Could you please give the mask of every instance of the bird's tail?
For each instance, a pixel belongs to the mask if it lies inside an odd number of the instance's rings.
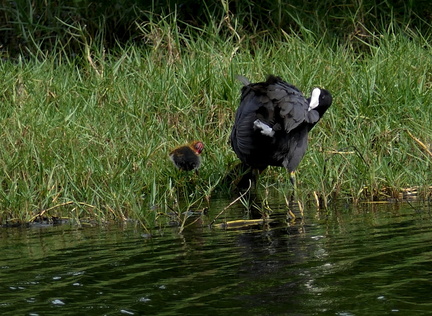
[[[237,75],[236,77],[238,81],[239,80],[244,86],[246,86],[252,83],[245,77],[241,75]]]

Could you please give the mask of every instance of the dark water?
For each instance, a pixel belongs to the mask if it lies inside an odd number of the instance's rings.
[[[225,230],[196,225],[179,234],[177,228],[166,228],[155,232],[151,239],[140,228],[128,226],[124,227],[92,228],[79,229],[69,226],[0,230],[0,315],[344,315],[432,315],[432,220],[430,205],[389,204],[358,207],[336,207],[326,212],[306,209],[303,219],[287,225],[281,213],[278,225],[237,230]],[[238,210],[231,215],[237,219],[242,211]],[[211,214],[203,221],[208,221],[215,216]]]

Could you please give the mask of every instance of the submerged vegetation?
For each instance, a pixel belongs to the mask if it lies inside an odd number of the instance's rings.
[[[431,45],[427,33],[398,28],[394,23],[392,29],[381,28],[381,34],[363,29],[364,36],[345,39],[309,32],[305,26],[301,35],[295,32],[259,32],[249,34],[229,17],[200,27],[177,20],[175,13],[136,24],[139,35],[132,41],[106,50],[103,41],[96,41],[75,25],[69,25],[80,40],[80,48],[73,54],[61,44],[66,38],[60,37],[49,50],[37,45],[37,38],[30,38],[38,49],[28,48],[16,57],[4,58],[0,63],[1,88],[0,95],[0,183],[0,224],[30,222],[40,217],[109,220],[138,219],[149,228],[161,219],[177,216],[180,222],[185,219],[181,214],[191,206],[200,210],[208,207],[211,196],[233,192],[227,176],[237,161],[228,141],[241,85],[235,78],[240,73],[253,81],[262,81],[269,74],[273,73],[294,84],[308,95],[315,85],[328,89],[334,97],[334,103],[318,126],[310,133],[309,149],[298,169],[297,179],[300,199],[315,199],[325,206],[330,198],[367,199],[398,198],[403,189],[416,188],[420,197],[429,197],[432,180],[432,64]],[[174,168],[168,157],[170,149],[193,140],[202,140],[205,145],[199,174],[182,172]],[[262,186],[269,187],[276,183],[281,193],[291,189],[286,170],[271,167],[263,176]]]

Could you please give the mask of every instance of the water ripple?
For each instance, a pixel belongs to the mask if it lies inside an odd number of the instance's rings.
[[[328,217],[311,209],[302,221],[293,225],[279,224],[262,230],[254,228],[235,231],[192,229],[181,234],[173,229],[167,229],[159,237],[143,238],[143,232],[136,229],[104,228],[78,230],[69,227],[3,231],[0,246],[2,253],[0,260],[0,310],[2,315],[21,315],[72,314],[99,315],[229,314],[238,315],[288,314],[307,315],[370,315],[396,312],[411,315],[432,309],[429,296],[432,258],[432,221],[423,213],[414,212],[409,208],[382,212],[361,211],[343,212],[334,211]]]

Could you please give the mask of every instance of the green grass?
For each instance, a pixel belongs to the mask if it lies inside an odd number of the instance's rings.
[[[319,125],[310,132],[310,147],[298,170],[297,180],[301,199],[313,199],[314,193],[326,202],[329,198],[370,199],[382,198],[383,191],[393,198],[401,188],[419,186],[425,197],[432,182],[432,158],[412,136],[423,142],[430,150],[432,142],[432,92],[432,59],[429,42],[419,36],[408,37],[403,34],[383,34],[367,52],[362,53],[348,45],[311,38],[307,40],[288,35],[281,40],[246,38],[240,40],[234,35],[227,40],[205,34],[201,37],[187,36],[168,24],[145,25],[143,36],[152,45],[147,49],[129,45],[107,55],[100,47],[87,46],[87,54],[74,58],[54,54],[38,55],[25,61],[1,60],[0,65],[1,86],[0,95],[0,183],[0,223],[5,224],[14,222],[27,223],[40,213],[51,218],[65,216],[79,222],[86,218],[101,221],[138,219],[148,228],[174,215],[181,219],[182,213],[190,207],[203,209],[216,194],[229,194],[229,189],[222,180],[237,159],[228,144],[235,111],[239,103],[240,83],[234,79],[237,74],[246,75],[251,81],[263,81],[268,74],[273,73],[296,85],[308,95],[314,86],[324,87],[333,93],[334,103]],[[198,176],[177,171],[168,159],[169,150],[192,140],[202,140],[205,144],[202,167]],[[261,180],[265,186],[276,184],[282,190],[290,189],[287,172],[280,168],[270,168]]]

